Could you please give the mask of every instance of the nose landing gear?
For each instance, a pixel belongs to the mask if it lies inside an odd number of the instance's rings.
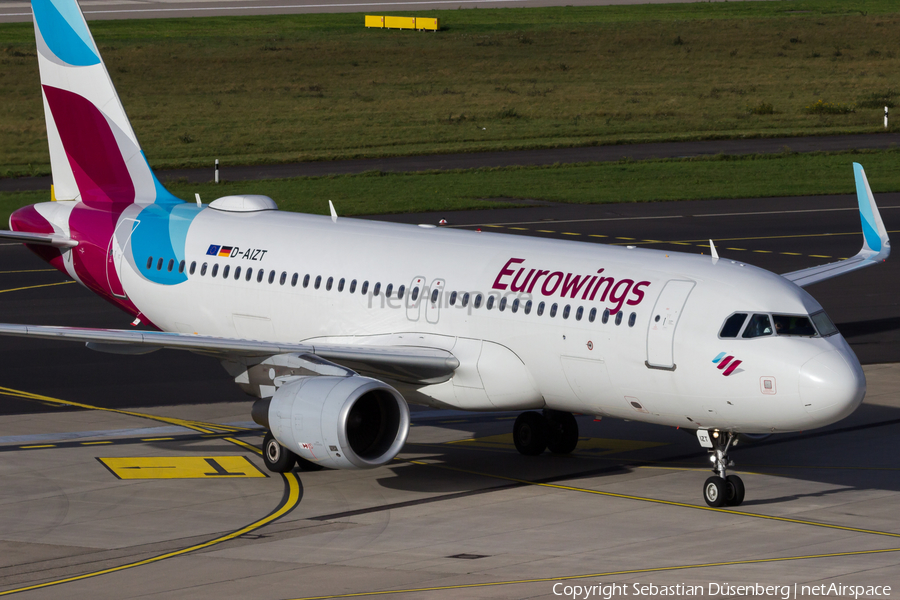
[[[715,475],[708,478],[705,482],[703,488],[703,495],[706,502],[710,507],[738,506],[744,501],[745,489],[742,479],[736,475],[727,475],[727,467],[734,467],[734,463],[728,456],[728,450],[737,444],[737,438],[734,433],[716,431],[710,432],[701,430],[697,432],[701,445],[709,449]]]

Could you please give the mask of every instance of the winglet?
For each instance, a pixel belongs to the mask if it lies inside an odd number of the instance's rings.
[[[802,287],[885,261],[890,253],[890,241],[863,168],[859,163],[853,163],[855,179],[863,237],[862,249],[853,257],[840,261],[784,274],[782,276]]]
[[[883,260],[887,258],[890,252],[890,243],[887,233],[863,168],[859,163],[853,163],[856,187],[862,228],[864,237],[863,251],[868,250],[877,256],[869,257],[874,260]]]
[[[336,212],[335,208],[331,200],[328,201],[330,210],[331,218],[334,223],[336,223],[338,216]]]

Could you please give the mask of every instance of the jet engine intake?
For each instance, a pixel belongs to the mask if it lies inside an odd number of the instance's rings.
[[[409,431],[409,409],[402,395],[392,387],[380,381],[357,375],[346,377],[320,376],[300,377],[286,382],[277,390],[272,398],[258,401],[253,411],[255,421],[264,421],[262,412],[267,412],[267,426],[277,441],[283,446],[300,457],[325,467],[340,469],[360,469],[375,468],[392,460],[402,449]]]

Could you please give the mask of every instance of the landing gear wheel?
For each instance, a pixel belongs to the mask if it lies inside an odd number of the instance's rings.
[[[291,471],[297,459],[296,455],[282,446],[280,444],[271,433],[267,432],[263,444],[263,456],[265,465],[270,472],[282,473],[286,473]]]
[[[318,471],[323,469],[324,467],[320,464],[313,462],[299,456],[296,456],[296,462],[298,470],[307,472]]]
[[[550,410],[544,410],[544,417],[547,423],[547,448],[552,452],[558,454],[570,454],[575,448],[578,441],[578,425],[576,420],[572,414],[567,412]]]
[[[728,475],[726,478],[726,490],[727,494],[726,503],[727,506],[738,506],[742,504],[745,494],[745,488],[742,479],[736,475]]]
[[[541,414],[534,411],[528,411],[519,415],[515,421],[513,434],[514,442],[517,450],[522,454],[528,456],[535,456],[541,454],[547,446],[547,427],[545,419]]]
[[[704,484],[703,492],[704,499],[709,506],[714,507],[720,507],[726,504],[727,488],[726,480],[718,476],[710,476]]]

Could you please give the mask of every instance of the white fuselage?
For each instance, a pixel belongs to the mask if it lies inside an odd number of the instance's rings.
[[[808,315],[822,309],[808,293],[778,275],[726,259],[642,249],[358,220],[269,211],[237,213],[204,208],[191,218],[182,256],[155,255],[129,244],[118,272],[125,292],[146,319],[165,331],[283,342],[325,341],[352,344],[423,346],[450,350],[462,363],[449,382],[402,389],[411,401],[470,410],[514,410],[539,407],[693,428],[716,428],[752,433],[806,429],[837,421],[856,409],[864,394],[865,380],[856,357],[840,335],[807,337],[772,335],[750,339],[718,337],[725,318],[736,312]],[[164,271],[184,258],[186,280],[171,286],[150,281],[161,257]],[[712,360],[724,352],[741,363],[726,377]]]

